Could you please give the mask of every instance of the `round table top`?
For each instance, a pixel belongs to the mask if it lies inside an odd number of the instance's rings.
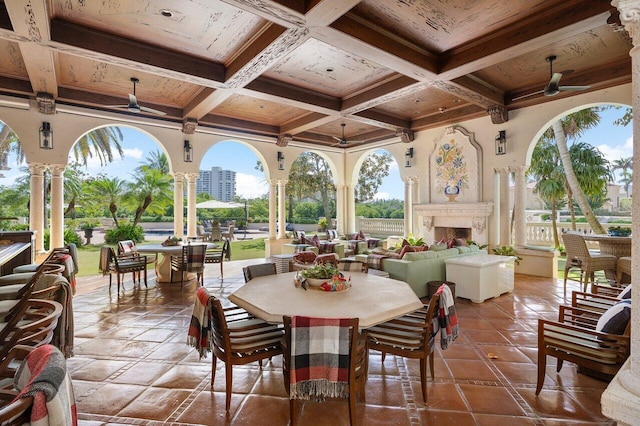
[[[410,287],[404,282],[366,273],[352,272],[344,272],[347,277],[351,276],[352,287],[343,292],[328,292],[312,287],[307,290],[295,287],[294,282],[295,272],[288,273],[256,277],[229,296],[229,300],[259,318],[271,323],[282,323],[284,315],[292,316],[297,315],[330,318],[359,318],[359,328],[367,328],[414,311],[423,307],[423,304]]]
[[[174,253],[182,251],[184,245],[168,246],[164,246],[161,244],[142,244],[140,245],[136,245],[136,251],[143,253]],[[216,248],[220,247],[214,243],[209,243],[191,242],[190,245],[201,245],[206,244],[208,249]]]

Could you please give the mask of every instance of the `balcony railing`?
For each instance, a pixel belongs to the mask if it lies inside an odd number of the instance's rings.
[[[404,230],[404,219],[392,219],[372,218],[356,217],[356,229],[373,236],[382,237],[390,236],[394,235],[401,236],[405,235]],[[553,247],[554,243],[552,226],[551,222],[527,222],[526,232],[527,244],[537,246]],[[576,230],[586,235],[594,234],[588,223],[576,223]],[[561,222],[557,224],[559,235],[566,231],[571,230],[571,224],[567,222]],[[587,241],[588,248],[597,248],[599,243],[592,241]],[[621,224],[611,224],[603,223],[604,230],[608,230],[610,227],[617,226]]]

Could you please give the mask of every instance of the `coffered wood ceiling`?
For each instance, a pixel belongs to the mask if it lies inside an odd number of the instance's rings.
[[[358,141],[343,146],[347,147],[392,137],[402,130],[416,131],[487,116],[490,108],[504,112],[492,118],[499,123],[508,111],[580,93],[564,91],[552,98],[539,94],[514,101],[519,96],[543,90],[550,78],[546,56],[557,55],[553,71],[564,73],[560,85],[590,85],[590,91],[631,82],[630,40],[628,34],[616,27],[610,0],[284,0],[0,0],[0,93],[33,98],[39,93],[51,94],[57,104],[79,105],[126,114],[133,113],[104,106],[127,104],[132,89],[131,76],[140,79],[135,91],[139,104],[166,112],[164,116],[141,113],[157,120],[180,122],[196,120],[201,127],[238,130],[275,138],[287,134],[298,140],[333,147],[344,123],[346,138]]]

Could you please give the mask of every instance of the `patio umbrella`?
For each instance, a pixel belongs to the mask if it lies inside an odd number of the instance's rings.
[[[217,200],[208,200],[196,204],[196,208],[220,209],[221,208],[242,208],[246,206],[243,204],[232,202],[224,202]]]

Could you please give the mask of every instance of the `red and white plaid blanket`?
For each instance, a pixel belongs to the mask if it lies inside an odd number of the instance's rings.
[[[76,403],[71,379],[67,371],[66,360],[63,354],[54,345],[43,345],[30,352],[16,373],[14,385],[20,392],[16,399],[30,396],[34,398],[31,414],[31,426],[57,425],[64,426],[78,424]]]
[[[196,293],[196,297],[195,301],[187,338],[187,344],[196,348],[198,351],[200,359],[205,358],[212,349],[211,320],[211,315],[208,302],[210,295],[205,287],[199,287]]]
[[[440,293],[438,314],[441,339],[441,349],[447,349],[449,343],[455,340],[458,336],[459,332],[458,319],[455,307],[454,299],[451,291],[448,285],[443,284],[438,288],[437,293]]]
[[[348,397],[349,391],[348,383],[349,373],[349,319],[339,319],[314,318],[295,316],[291,318],[291,353],[290,376],[290,399],[310,399],[321,402],[325,398],[343,398]]]

